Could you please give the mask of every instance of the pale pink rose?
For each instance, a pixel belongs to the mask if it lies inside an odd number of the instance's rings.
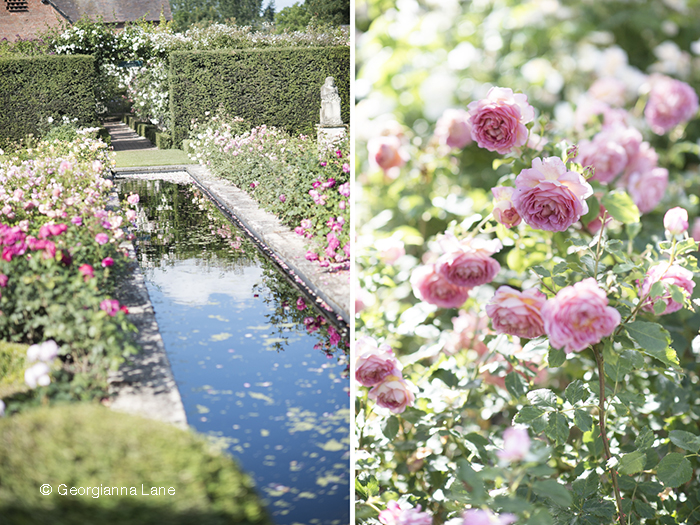
[[[528,102],[526,95],[518,93],[514,94],[512,90],[508,88],[492,87],[484,99],[470,103],[468,106],[472,128],[471,135],[473,140],[477,142],[478,146],[502,154],[507,154],[515,148],[525,145],[528,139],[528,131],[525,125],[534,119],[534,110]]]
[[[469,288],[458,286],[451,283],[436,272],[434,265],[425,265],[417,268],[413,271],[410,281],[414,293],[419,299],[442,308],[455,308],[461,306],[467,300],[468,296]]]
[[[30,362],[38,361],[49,362],[53,361],[58,355],[60,349],[57,343],[53,340],[48,340],[43,343],[32,345],[27,349],[27,361]]]
[[[594,136],[592,141],[584,140],[579,143],[579,154],[576,159],[583,167],[592,166],[595,168],[593,179],[605,183],[611,182],[617,175],[621,174],[627,165],[628,161],[628,157],[625,149],[617,141],[618,134],[613,131],[609,132],[604,130]]]
[[[634,173],[646,174],[650,172],[658,166],[658,155],[653,147],[652,148],[648,142],[641,142],[636,151],[629,155],[628,154],[629,159],[624,175],[621,180],[623,183],[628,181],[629,177]]]
[[[98,233],[95,237],[95,239],[98,244],[103,245],[109,242],[109,237],[107,234],[103,233]]]
[[[470,238],[460,241],[450,232],[446,232],[438,241],[444,253],[435,263],[436,272],[454,285],[469,288],[491,282],[500,270],[500,264],[490,256],[502,249],[502,243],[497,239],[490,240],[479,238]]]
[[[498,333],[502,333],[531,339],[545,334],[541,311],[546,301],[546,296],[535,287],[521,292],[508,286],[500,286],[494,296],[486,306],[487,315],[491,318],[494,330]]]
[[[594,278],[588,278],[571,286],[564,288],[557,293],[555,297],[547,300],[541,311],[545,330],[551,345],[555,348],[563,348],[566,353],[582,351],[590,345],[598,343],[605,337],[611,335],[621,321],[620,313],[614,308],[609,306],[607,297]]]
[[[517,461],[521,461],[526,457],[529,452],[531,443],[527,429],[520,427],[510,427],[505,430],[503,437],[504,441],[503,449],[495,452],[499,459],[507,463]]]
[[[437,121],[435,131],[435,135],[440,144],[453,148],[461,149],[472,142],[470,117],[467,111],[459,109],[447,109]]]
[[[644,114],[647,122],[654,133],[661,135],[667,132],[682,122],[687,121],[694,117],[698,109],[698,97],[693,88],[684,82],[662,75],[654,75],[650,78],[651,88]]]
[[[521,218],[516,209],[512,201],[515,188],[499,186],[492,188],[493,200],[493,215],[495,220],[507,228],[516,226],[521,223]]]
[[[361,384],[368,387],[375,386],[384,381],[387,377],[392,376],[401,377],[401,372],[402,366],[396,358],[391,347],[386,344],[378,345],[373,338],[365,336],[358,339],[355,344],[355,353],[356,357],[355,366],[355,379]]]
[[[665,262],[663,262],[654,266],[649,269],[641,286],[640,293],[641,298],[647,297],[654,283],[660,281],[664,286],[666,293],[659,297],[647,299],[643,307],[645,311],[653,312],[653,306],[656,301],[663,301],[666,305],[664,312],[660,315],[670,314],[683,308],[684,304],[678,302],[673,299],[669,290],[669,285],[675,285],[679,287],[684,291],[686,296],[692,295],[694,289],[693,272],[675,264],[671,265]]]
[[[127,202],[132,205],[138,204],[140,199],[138,194],[130,194],[127,198]]]
[[[691,237],[698,243],[700,243],[700,217],[699,217],[694,220]]]
[[[450,520],[449,525],[453,525],[452,522],[454,521],[456,525],[510,525],[518,520],[515,515],[509,513],[498,515],[489,510],[475,509],[469,509],[464,512],[460,521],[456,520]]]
[[[646,173],[635,172],[630,175],[627,185],[627,191],[641,213],[647,213],[653,210],[660,202],[665,194],[668,183],[668,170],[665,168],[657,167]]]
[[[379,513],[378,520],[385,525],[432,525],[432,517],[429,513],[421,511],[421,506],[403,508],[394,500],[387,502],[387,508]]]
[[[452,355],[461,350],[474,350],[480,355],[484,354],[489,350],[482,340],[482,336],[489,333],[488,324],[488,318],[482,314],[478,316],[473,313],[460,310],[459,317],[452,317],[453,331],[450,337],[445,344],[444,351],[447,355]]]
[[[399,239],[392,237],[376,240],[375,243],[375,247],[378,251],[378,256],[385,264],[390,265],[394,264],[399,258],[405,255],[405,249],[404,242]]]
[[[687,231],[689,225],[688,218],[688,211],[680,207],[675,207],[670,209],[665,213],[663,221],[665,229],[669,231],[673,235],[679,235]]]
[[[373,387],[368,393],[368,397],[374,401],[380,406],[388,409],[394,413],[403,413],[406,407],[412,405],[415,400],[415,397],[408,383],[399,376],[390,375],[385,378],[383,382]]]
[[[622,81],[613,77],[603,77],[598,79],[589,87],[588,94],[597,100],[599,100],[613,106],[623,106],[626,101],[626,84]]]
[[[368,147],[369,158],[371,163],[386,171],[396,167],[400,167],[404,165],[408,159],[408,157],[402,146],[401,141],[397,136],[380,136],[369,140],[367,147]]]
[[[643,137],[640,131],[635,128],[626,126],[619,124],[609,125],[604,127],[604,131],[610,135],[612,135],[614,140],[623,147],[627,155],[628,162],[625,168],[625,172],[638,154],[643,143]]]
[[[601,115],[604,126],[620,125],[627,126],[630,120],[630,116],[624,109],[612,108],[605,102],[589,97],[583,97],[578,103],[574,115],[574,126],[577,131],[581,132],[585,132],[588,127],[600,120]]]
[[[583,176],[573,171],[568,171],[563,161],[557,157],[541,158],[534,158],[531,169],[524,169],[516,178],[516,189],[513,200],[515,206],[519,214],[527,224],[533,228],[549,231],[564,231],[577,221],[588,212],[588,206],[585,200],[593,194],[593,189]]]
[[[48,386],[51,382],[49,374],[50,370],[49,366],[45,362],[41,361],[28,368],[25,372],[25,383],[31,388],[36,388],[37,385],[44,386]]]

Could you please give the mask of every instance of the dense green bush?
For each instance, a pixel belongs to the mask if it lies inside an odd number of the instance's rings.
[[[28,57],[0,57],[0,107],[4,108],[0,114],[0,144],[23,139],[29,134],[37,134],[40,123],[45,122],[50,117],[55,119],[64,116],[75,118],[82,124],[92,124],[96,123],[95,98],[95,66],[93,57],[76,55],[72,56],[46,56],[39,55]]]
[[[78,404],[36,409],[0,421],[0,513],[7,523],[49,523],[59,525],[93,523],[143,525],[157,523],[180,524],[263,524],[269,522],[249,477],[240,471],[233,459],[215,450],[203,439],[189,432],[158,422],[112,412],[99,405]],[[174,495],[141,495],[152,487],[173,488]],[[111,487],[128,487],[131,495],[113,495]],[[38,488],[45,484],[51,485],[51,495],[43,496]],[[70,495],[70,487],[82,488],[83,494]]]
[[[291,133],[315,134],[315,126],[318,122],[321,103],[320,90],[327,76],[334,77],[341,99],[341,115],[344,122],[349,122],[350,87],[350,51],[347,46],[337,47],[228,50],[181,52],[170,54],[170,94],[174,142],[177,146],[187,137],[192,119],[201,120],[212,110],[223,109],[226,114],[240,116],[254,125],[265,125],[281,128]]]

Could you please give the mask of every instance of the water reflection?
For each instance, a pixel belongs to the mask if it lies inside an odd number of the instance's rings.
[[[191,185],[129,179],[121,181],[121,195],[140,194],[137,246],[159,326],[191,426],[222,441],[256,481],[277,524],[345,524],[349,522],[349,410],[347,372],[347,339],[300,295],[284,276]]]

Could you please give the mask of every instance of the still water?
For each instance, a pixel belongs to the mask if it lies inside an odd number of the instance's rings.
[[[160,180],[139,180],[126,177],[119,182],[122,199],[134,192],[140,196],[136,246],[157,320],[186,411],[189,425],[221,442],[253,478],[276,524],[340,525],[349,523],[349,407],[347,369],[347,335],[343,335],[293,287],[283,274],[191,184]]]

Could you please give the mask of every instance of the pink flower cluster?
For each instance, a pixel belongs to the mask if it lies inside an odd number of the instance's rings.
[[[429,513],[421,511],[421,506],[414,507],[402,507],[394,500],[387,502],[387,508],[379,513],[378,520],[385,525],[432,525],[432,517]]]
[[[684,304],[673,299],[669,286],[673,285],[679,287],[684,297],[687,298],[691,296],[693,292],[695,284],[693,280],[693,272],[676,264],[670,264],[667,262],[662,262],[651,267],[647,272],[640,289],[640,297],[643,302],[643,310],[650,312],[654,312],[654,304],[658,301],[662,301],[665,305],[665,309],[660,313],[667,314],[675,312],[683,308]],[[665,293],[658,297],[650,297],[651,287],[659,281],[663,286]]]
[[[654,132],[661,135],[669,131],[677,125],[690,119],[698,112],[698,97],[694,90],[687,83],[662,75],[653,75],[650,79],[651,89],[644,114],[647,121]]]
[[[376,341],[369,337],[362,337],[356,341],[355,352],[356,357],[355,366],[355,378],[362,386],[371,387],[368,396],[380,406],[388,409],[395,413],[403,413],[406,407],[413,404],[415,398],[410,386],[402,377],[402,366],[396,358],[390,346],[385,344],[377,345]]]
[[[490,510],[478,509],[467,509],[460,518],[451,519],[444,525],[511,525],[517,521],[517,517],[513,514],[507,513],[499,515],[494,513]]]

